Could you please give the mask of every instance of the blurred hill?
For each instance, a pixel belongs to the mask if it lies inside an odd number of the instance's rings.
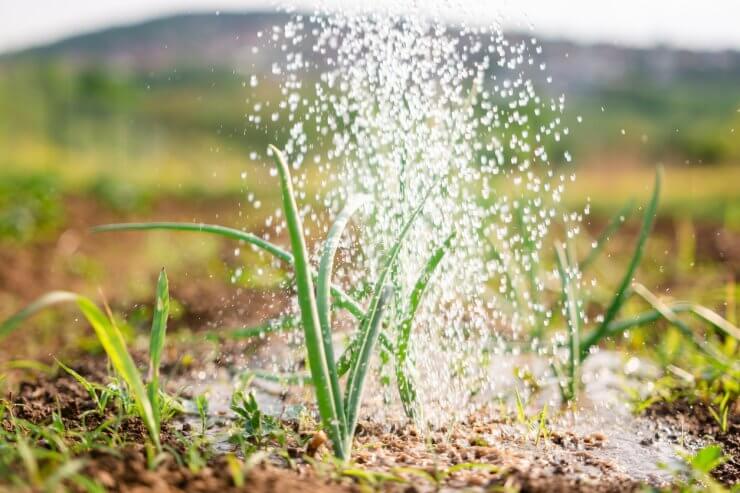
[[[275,25],[282,25],[290,19],[288,14],[255,12],[254,13],[204,14],[181,15],[159,18],[136,24],[119,26],[75,36],[50,44],[1,55],[0,62],[17,62],[32,58],[81,65],[103,65],[108,67],[125,68],[136,71],[161,69],[179,65],[207,65],[232,66],[247,58],[252,61],[254,57],[248,54],[250,47],[258,43],[258,32],[270,32]]]
[[[255,45],[268,48],[260,58],[267,59],[277,56],[280,48],[259,43],[260,32],[268,36],[274,26],[283,26],[290,18],[290,14],[270,12],[193,14],[164,17],[136,24],[120,26],[75,36],[53,43],[16,52],[0,55],[0,61],[10,61],[33,57],[62,60],[69,63],[90,64],[124,67],[136,70],[157,69],[183,64],[206,64],[228,66],[237,66],[246,60],[254,61],[250,48]],[[695,51],[679,50],[664,46],[646,49],[603,44],[582,45],[563,40],[539,40],[544,48],[540,58],[548,67],[547,72],[556,80],[556,86],[568,89],[584,89],[618,82],[636,76],[659,83],[680,80],[724,79],[737,82],[740,77],[740,51]],[[517,39],[526,36],[508,32],[510,38]]]

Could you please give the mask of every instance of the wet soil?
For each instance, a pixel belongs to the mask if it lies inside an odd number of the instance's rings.
[[[276,466],[267,461],[254,464],[244,476],[244,483],[237,486],[235,477],[231,472],[225,455],[216,455],[197,468],[188,467],[174,457],[182,457],[186,452],[181,435],[190,427],[178,421],[165,424],[160,437],[164,448],[174,453],[163,458],[154,468],[150,468],[144,444],[148,438],[146,428],[137,417],[115,421],[117,410],[110,405],[101,414],[85,389],[72,377],[63,370],[55,375],[43,376],[35,380],[21,382],[16,390],[6,396],[10,411],[16,419],[26,420],[37,425],[49,425],[54,414],[60,417],[67,431],[90,431],[110,420],[115,423],[103,431],[125,445],[118,450],[93,450],[80,457],[85,461],[84,474],[96,481],[108,491],[123,492],[208,492],[254,491],[261,492],[348,491],[349,482],[344,486],[330,483],[327,478],[320,478],[305,463],[292,469]],[[75,365],[73,369],[92,382],[105,383],[109,382],[107,364],[104,359],[86,358],[83,362]],[[11,421],[5,417],[0,423],[8,431],[12,430]],[[0,491],[5,491],[7,486],[0,477]],[[75,484],[67,485],[74,490]]]
[[[436,430],[429,435],[422,436],[410,425],[385,427],[370,421],[361,422],[355,446],[354,461],[357,467],[376,472],[382,471],[396,479],[381,485],[384,491],[415,492],[436,491],[439,486],[449,490],[477,489],[481,491],[504,486],[523,491],[636,491],[641,485],[608,462],[592,455],[591,451],[604,445],[605,436],[597,434],[582,437],[572,433],[553,433],[538,447],[515,435],[508,421],[492,417],[494,413],[482,412],[457,427]],[[95,451],[85,454],[85,473],[111,491],[131,492],[158,491],[172,492],[241,491],[269,492],[288,491],[358,491],[359,485],[350,478],[337,473],[330,461],[314,468],[309,458],[312,445],[288,443],[286,449],[294,458],[290,463],[274,454],[247,472],[241,489],[237,487],[224,454],[217,454],[195,471],[170,457],[153,469],[148,468],[145,450],[146,430],[138,419],[130,418],[109,429],[128,444],[115,452]],[[91,396],[71,377],[63,372],[58,375],[21,383],[17,391],[8,396],[14,416],[41,425],[49,424],[53,412],[60,414],[67,430],[91,429],[113,416],[114,409],[108,409],[104,415],[97,415]],[[76,366],[76,370],[91,380],[103,383],[108,380],[106,365],[102,360],[89,360]],[[162,440],[166,447],[185,453],[181,442],[175,436],[175,430],[182,432],[191,428],[176,421],[163,429]],[[497,445],[487,443],[487,437],[506,438]],[[462,464],[476,464],[470,469],[453,470]],[[320,455],[328,456],[326,445],[320,445]],[[310,437],[312,432],[303,430],[301,435]],[[297,427],[294,422],[286,422],[286,426]]]
[[[639,491],[647,484],[664,487],[669,484],[663,479],[639,480],[617,460],[610,460],[609,449],[614,447],[612,434],[560,427],[551,422],[546,436],[536,439],[524,432],[511,416],[501,416],[497,409],[483,409],[463,423],[421,434],[411,424],[379,422],[368,419],[361,421],[355,443],[352,469],[386,474],[372,487],[391,492],[463,491],[488,491],[505,488],[515,491],[550,492],[582,491],[586,492]],[[315,430],[286,419],[284,426],[300,433],[302,440],[289,439],[280,454],[274,449],[244,474],[244,483],[237,487],[226,454],[240,455],[238,450],[224,441],[200,468],[191,468],[170,456],[153,469],[149,468],[145,451],[146,431],[139,419],[131,418],[118,423],[106,432],[115,433],[125,444],[114,452],[94,451],[84,455],[84,472],[111,491],[132,492],[159,491],[171,492],[242,491],[267,492],[290,491],[360,491],[370,485],[367,481],[342,472],[329,459],[328,444],[319,445],[317,454],[306,438],[316,434]],[[60,415],[67,429],[90,429],[115,415],[112,407],[100,416],[95,411],[95,404],[87,393],[71,376],[62,371],[55,375],[39,377],[22,382],[7,398],[15,416],[42,425],[49,424],[53,411]],[[647,411],[646,418],[661,429],[679,429],[701,443],[721,443],[731,459],[714,473],[716,478],[729,486],[738,482],[738,447],[740,424],[735,414],[728,433],[721,434],[703,406],[679,402],[671,404],[655,404]],[[164,445],[180,454],[186,453],[180,434],[197,433],[186,417],[179,417],[165,426],[161,437]],[[87,356],[73,367],[90,381],[109,383],[109,369],[104,359]],[[229,365],[228,346],[223,356],[197,355],[201,365]],[[243,346],[233,346],[233,353],[243,351]],[[216,411],[220,419],[228,420],[222,411]]]
[[[154,470],[149,470],[143,447],[131,446],[121,451],[120,456],[104,453],[92,453],[84,470],[87,475],[112,492],[131,493],[157,492],[172,493],[182,492],[197,493],[218,492],[223,493],[253,491],[259,493],[306,492],[343,492],[353,490],[351,486],[331,483],[328,479],[323,479],[317,476],[309,469],[290,470],[263,463],[251,468],[245,475],[238,486],[229,471],[229,465],[225,457],[218,457],[196,471],[180,465],[169,457]]]
[[[715,443],[721,445],[727,461],[715,469],[712,474],[717,480],[727,485],[735,485],[740,484],[740,402],[735,402],[728,415],[728,429],[723,432],[711,414],[706,404],[700,401],[690,402],[684,398],[673,402],[660,402],[652,404],[644,413],[649,417],[674,428],[682,430],[693,438],[708,443]]]

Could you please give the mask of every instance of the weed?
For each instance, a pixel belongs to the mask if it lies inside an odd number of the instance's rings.
[[[729,459],[723,454],[721,446],[717,445],[709,445],[697,451],[695,454],[683,454],[684,466],[676,472],[678,476],[682,492],[691,493],[697,492],[724,493],[729,493],[729,491],[711,477],[711,472]],[[735,491],[734,487],[731,491]]]
[[[244,469],[244,465],[235,455],[231,454],[227,454],[226,457],[227,464],[232,480],[234,484],[237,488],[243,488],[245,480]]]
[[[262,412],[259,406],[253,391],[245,396],[243,392],[239,391],[232,396],[231,409],[238,418],[237,424],[241,427],[243,433],[233,438],[238,441],[245,439],[249,442],[254,444],[258,447],[263,446],[267,440],[275,440],[284,446],[285,440],[285,432],[280,423],[277,419]]]
[[[96,406],[98,414],[103,415],[109,403],[116,394],[116,390],[110,387],[91,382],[71,368],[58,361],[57,362],[62,369],[76,380],[86,391]]]
[[[536,446],[538,445],[541,439],[547,439],[550,435],[550,431],[547,426],[548,414],[548,409],[546,403],[543,407],[541,411],[533,416],[529,416],[526,412],[526,405],[517,387],[515,390],[516,418],[518,423],[525,428],[528,435],[532,435]]]
[[[360,491],[378,491],[388,484],[404,484],[409,482],[397,474],[380,471],[372,471],[355,467],[347,467],[345,468],[339,468],[339,476],[348,477],[353,479],[360,485]]]
[[[719,425],[721,433],[726,433],[728,430],[728,417],[731,406],[730,398],[732,394],[729,391],[725,391],[724,395],[720,396],[720,400],[716,408],[710,405],[708,409],[712,416]]]
[[[208,397],[204,394],[196,396],[195,401],[196,408],[198,415],[200,419],[201,427],[201,436],[204,436],[206,431],[207,426],[208,410]]]
[[[165,335],[165,331],[168,309],[168,291],[166,274],[163,270],[159,277],[150,344],[150,382],[145,386],[144,381],[130,354],[123,336],[106,304],[107,314],[100,310],[90,299],[75,293],[60,291],[46,294],[0,325],[0,338],[5,337],[18,327],[26,319],[38,312],[53,305],[70,302],[75,303],[90,324],[118,374],[124,381],[130,394],[119,394],[125,408],[127,400],[132,400],[137,413],[144,423],[156,451],[161,453],[161,446],[159,437],[162,415],[170,416],[175,409],[170,398],[161,398],[162,392],[159,383],[159,366]],[[110,397],[109,393],[101,388],[91,384],[74,371],[65,367],[68,372],[86,389],[96,403],[99,410],[104,409]]]
[[[162,399],[160,395],[162,392],[160,384],[160,369],[161,357],[165,341],[167,321],[169,314],[169,290],[168,281],[165,270],[163,268],[159,276],[157,284],[154,310],[150,335],[149,356],[149,369],[147,389],[147,393],[152,406],[155,420],[159,423],[161,421]]]
[[[84,462],[74,456],[95,449],[103,449],[107,444],[96,439],[102,427],[110,426],[109,421],[96,430],[73,432],[65,428],[58,414],[54,415],[49,426],[40,426],[13,416],[7,403],[0,402],[0,473],[5,485],[16,485],[23,491],[30,489],[37,491],[64,491],[63,484],[71,483],[80,486],[83,491],[103,491],[97,483],[83,476],[80,472]]]

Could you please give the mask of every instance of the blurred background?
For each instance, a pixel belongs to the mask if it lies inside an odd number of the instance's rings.
[[[283,25],[289,17],[268,3],[192,1],[75,2],[4,2],[0,9],[0,316],[52,287],[90,290],[99,285],[122,305],[149,297],[157,267],[166,264],[173,273],[173,296],[182,301],[182,319],[240,323],[279,309],[255,295],[281,279],[258,260],[210,238],[175,239],[167,234],[90,237],[86,228],[104,221],[138,218],[219,222],[262,231],[265,217],[273,212],[277,190],[261,157],[268,143],[280,143],[280,122],[266,123],[259,131],[246,120],[258,101],[266,112],[280,100],[279,87],[270,70],[272,60],[285,56],[266,40],[274,26]],[[666,166],[666,181],[655,238],[643,269],[643,281],[659,293],[696,298],[735,320],[736,279],[740,270],[740,37],[736,24],[740,10],[735,2],[567,2],[567,7],[555,8],[548,2],[530,1],[514,5],[503,1],[496,16],[510,38],[537,36],[542,46],[541,60],[552,80],[537,89],[551,95],[565,94],[567,124],[571,130],[558,145],[570,151],[578,177],[567,198],[569,207],[582,209],[590,200],[592,213],[586,228],[594,236],[630,196],[642,203],[650,191],[656,165]],[[636,214],[610,248],[610,260],[599,267],[607,283],[616,282],[639,224]],[[450,17],[459,20],[489,9],[459,1]],[[249,193],[264,198],[265,208],[245,211],[239,205]]]

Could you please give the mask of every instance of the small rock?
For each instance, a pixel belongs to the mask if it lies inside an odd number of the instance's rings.
[[[316,453],[319,448],[329,440],[326,435],[323,431],[319,431],[314,434],[312,438],[309,442],[307,446],[307,455],[313,457]]]

